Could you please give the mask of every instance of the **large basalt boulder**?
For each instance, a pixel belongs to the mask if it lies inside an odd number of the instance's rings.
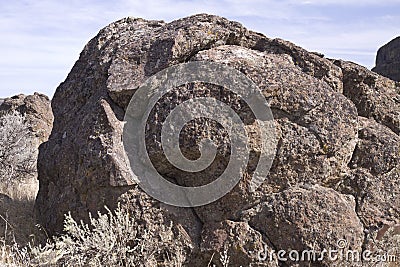
[[[129,209],[141,225],[154,232],[164,223],[172,223],[176,241],[185,249],[185,263],[189,266],[207,266],[214,252],[229,251],[232,266],[246,265],[257,261],[257,250],[265,248],[289,249],[310,247],[318,236],[318,249],[329,248],[340,238],[346,238],[352,248],[361,251],[383,226],[380,219],[382,212],[395,225],[398,221],[399,203],[394,202],[394,210],[383,203],[394,191],[395,181],[386,185],[383,179],[397,169],[399,156],[395,152],[398,141],[398,119],[394,115],[399,108],[397,100],[399,87],[395,83],[376,74],[374,84],[370,82],[371,73],[352,63],[329,60],[280,39],[272,39],[248,30],[238,23],[215,16],[201,14],[167,23],[160,21],[126,18],[109,25],[87,44],[67,78],[57,89],[52,102],[55,119],[53,131],[48,142],[41,146],[38,164],[40,187],[36,203],[36,210],[41,223],[51,234],[61,232],[64,214],[70,211],[76,219],[87,219],[88,212],[95,213],[106,205],[113,209],[119,201]],[[257,162],[259,144],[256,138],[250,139],[251,157],[243,178],[230,193],[210,204],[194,208],[179,208],[160,203],[144,193],[136,183],[129,165],[122,141],[125,113],[131,97],[146,79],[161,70],[180,63],[201,61],[226,64],[244,74],[258,86],[272,110],[278,143],[272,168],[264,183],[253,193],[248,189],[249,180]],[[146,139],[148,154],[160,174],[180,185],[195,186],[206,184],[220,175],[229,159],[229,145],[220,126],[204,119],[195,120],[183,127],[180,147],[184,155],[195,159],[199,152],[199,140],[211,135],[220,149],[215,161],[199,176],[184,172],[169,164],[162,152],[159,137],[162,124],[172,108],[184,100],[200,96],[210,96],[229,104],[243,118],[250,132],[255,131],[254,121],[238,95],[231,94],[226,88],[203,83],[181,85],[162,98],[150,114]],[[364,206],[365,213],[360,211],[357,171],[365,171],[372,174],[377,174],[375,182],[382,192]],[[360,129],[364,120],[370,121],[374,128]],[[272,263],[262,262],[259,266],[278,265],[276,257]],[[382,146],[376,145],[373,140],[381,138]],[[372,185],[364,190],[374,195]],[[365,103],[374,107],[364,110]],[[380,213],[372,212],[375,204]],[[365,231],[369,231],[371,237],[365,237]],[[216,256],[212,263],[219,264]],[[392,145],[387,151],[385,145]],[[380,138],[376,133],[384,133]]]
[[[384,76],[396,81],[400,81],[400,37],[397,37],[385,45],[380,48],[377,53],[376,60],[376,66],[372,70]]]

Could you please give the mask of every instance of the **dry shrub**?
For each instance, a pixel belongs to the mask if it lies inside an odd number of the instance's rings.
[[[31,175],[36,172],[37,146],[35,139],[30,129],[29,124],[25,122],[25,117],[16,111],[4,114],[0,118],[0,177],[2,184],[8,184],[12,183],[16,184],[24,181],[23,180],[27,175]]]
[[[3,233],[3,244],[14,246],[14,241],[21,245],[25,245],[31,240],[30,235],[35,232],[33,213],[34,202],[38,189],[38,184],[36,172],[36,164],[38,152],[38,140],[33,133],[31,127],[27,122],[25,116],[16,111],[10,112],[2,112],[0,115],[0,232]]]
[[[16,244],[12,245],[3,244],[3,256],[0,260],[0,265],[11,266],[128,266],[181,266],[185,260],[184,253],[178,244],[160,242],[160,237],[164,235],[173,235],[171,228],[173,226],[164,226],[156,231],[149,231],[139,226],[133,217],[125,210],[118,205],[118,208],[113,211],[107,210],[107,214],[98,213],[98,219],[91,216],[89,224],[75,221],[70,214],[66,215],[64,223],[64,234],[54,238],[43,245],[34,246],[30,245],[20,249]]]

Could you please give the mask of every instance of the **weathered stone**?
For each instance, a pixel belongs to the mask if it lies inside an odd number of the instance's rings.
[[[333,89],[338,92],[342,92],[343,88],[342,75],[342,70],[333,64],[333,63],[317,54],[311,53],[300,47],[288,41],[277,38],[272,40],[264,38],[261,38],[256,45],[252,48],[270,53],[282,54],[286,54],[291,56],[293,61],[295,65],[300,67],[303,72],[322,80],[326,82]]]
[[[240,266],[248,266],[251,264],[259,263],[254,266],[279,266],[275,255],[268,255],[268,251],[272,250],[271,244],[263,241],[263,236],[258,232],[253,229],[246,222],[235,222],[227,220],[222,222],[216,223],[206,224],[203,226],[202,241],[200,249],[200,255],[206,261],[200,262],[196,258],[194,266],[202,266],[208,263],[212,257],[212,263],[218,265],[221,255],[225,253],[230,257],[228,261]],[[267,255],[264,255],[265,251],[267,250]]]
[[[390,197],[389,193],[398,181],[392,174],[397,168],[396,146],[398,142],[398,86],[393,82],[352,63],[340,61],[333,62],[280,39],[269,39],[261,34],[249,31],[239,24],[216,16],[201,14],[168,23],[129,18],[110,24],[88,43],[67,78],[57,89],[52,102],[55,118],[54,127],[49,141],[41,146],[38,165],[40,185],[36,208],[41,224],[52,234],[62,231],[63,215],[70,210],[76,219],[87,219],[88,212],[95,213],[106,205],[112,209],[120,201],[137,220],[139,226],[155,232],[165,223],[171,223],[174,238],[166,239],[171,248],[180,247],[185,251],[185,265],[190,266],[207,265],[212,254],[228,247],[233,267],[253,262],[259,266],[269,266],[264,262],[256,262],[254,251],[266,245],[269,249],[314,248],[319,251],[330,246],[334,247],[339,239],[346,238],[352,248],[359,251],[367,245],[369,238],[364,242],[364,231],[380,221],[381,212],[390,212],[383,202],[390,199],[393,204],[393,215],[386,217],[387,221],[398,217],[400,204]],[[194,208],[177,208],[160,203],[144,193],[136,183],[122,145],[123,121],[127,105],[137,89],[148,77],[170,66],[192,61],[210,61],[228,65],[242,72],[260,88],[272,111],[279,141],[272,168],[264,183],[254,192],[249,192],[249,183],[260,153],[260,145],[253,115],[240,97],[219,86],[199,82],[180,86],[161,98],[150,114],[145,135],[147,152],[158,172],[172,182],[187,186],[197,186],[206,184],[219,176],[224,170],[229,159],[230,145],[224,129],[212,120],[196,119],[185,125],[181,133],[180,149],[187,158],[194,159],[199,156],[200,141],[205,137],[211,137],[218,146],[218,155],[209,167],[198,175],[174,168],[163,154],[160,138],[160,129],[171,109],[185,100],[201,96],[215,97],[231,106],[240,116],[250,134],[250,159],[243,178],[231,192],[211,204]],[[363,180],[355,175],[363,170],[376,174],[376,185],[386,193],[379,199],[379,191],[374,191],[375,200],[364,206],[365,212],[359,212],[360,198],[354,184]],[[365,126],[366,119],[359,116],[376,119],[375,125]],[[382,180],[392,176],[391,182]],[[373,153],[376,157],[368,155],[366,151]]]
[[[396,81],[400,81],[400,37],[397,37],[385,45],[380,48],[377,53],[376,60],[376,66],[371,70],[384,76]]]
[[[244,73],[256,83],[268,101],[280,132],[278,148],[274,165],[261,190],[262,194],[274,192],[298,183],[327,183],[332,179],[337,179],[343,167],[347,165],[351,157],[356,142],[357,128],[357,114],[354,105],[342,95],[331,88],[324,82],[302,72],[292,61],[290,56],[263,53],[236,46],[223,46],[200,52],[193,59],[198,60],[205,60],[228,64]],[[248,189],[245,185],[247,179],[243,179],[241,183],[230,193],[219,201],[196,209],[201,219],[205,221],[214,220],[218,221],[225,218],[236,218],[242,207],[251,206],[257,194],[248,197]],[[235,203],[236,209],[232,210],[232,203]]]
[[[360,118],[359,139],[351,161],[349,165],[351,169],[349,173],[340,183],[338,187],[340,192],[353,195],[356,200],[356,211],[365,229],[364,249],[368,249],[377,254],[383,254],[391,252],[391,255],[396,255],[400,237],[399,224],[400,226],[400,215],[398,208],[400,205],[400,138],[388,128],[377,123],[371,119]]]
[[[358,132],[358,136],[359,140],[354,151],[350,164],[350,168],[363,168],[368,170],[371,174],[376,175],[388,173],[399,165],[400,161],[400,157],[399,153],[400,149],[400,138],[392,132],[388,128],[377,123],[374,121],[361,117],[359,118],[360,124],[360,128]]]
[[[294,187],[279,193],[270,196],[257,207],[257,215],[250,220],[250,225],[255,229],[266,235],[273,245],[276,250],[285,250],[288,254],[291,249],[300,252],[308,250],[314,250],[317,254],[317,258],[321,257],[321,253],[324,249],[329,250],[339,249],[337,241],[344,240],[347,242],[345,250],[350,249],[356,251],[361,252],[364,238],[363,227],[355,211],[355,201],[351,196],[339,194],[334,190],[318,186],[304,186],[298,188]],[[323,262],[315,260],[317,264],[311,266],[328,266],[331,264],[326,256]],[[300,266],[310,266],[312,261],[304,260]]]
[[[343,74],[343,86],[344,84],[343,94],[351,100],[356,105],[359,115],[365,117],[374,119],[392,129],[395,133],[400,134],[400,84],[387,78],[381,76],[363,67],[351,62],[347,62],[339,60],[335,60],[334,63],[342,68]]]
[[[21,94],[8,98],[4,99],[0,105],[0,112],[10,112],[15,110],[22,114],[26,116],[27,122],[32,128],[33,133],[38,137],[41,143],[47,140],[51,132],[54,118],[51,109],[50,105],[50,101],[48,97],[42,94],[38,93],[34,93],[33,95],[25,95]]]

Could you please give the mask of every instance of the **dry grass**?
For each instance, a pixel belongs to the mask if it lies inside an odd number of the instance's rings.
[[[25,179],[21,184],[11,183],[3,184],[0,188],[0,243],[1,247],[0,266],[29,266],[30,262],[30,254],[29,245],[40,242],[45,239],[45,233],[35,226],[34,211],[34,203],[38,185],[37,181],[35,177],[31,177],[31,179]]]

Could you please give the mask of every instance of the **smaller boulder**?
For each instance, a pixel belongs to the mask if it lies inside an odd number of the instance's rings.
[[[35,93],[32,95],[26,95],[22,94],[16,95],[6,99],[0,100],[0,114],[15,111],[17,111],[23,115],[25,115],[28,123],[31,127],[32,131],[39,139],[40,143],[44,142],[49,138],[51,131],[54,118],[51,107],[49,98],[45,95],[39,93]]]

